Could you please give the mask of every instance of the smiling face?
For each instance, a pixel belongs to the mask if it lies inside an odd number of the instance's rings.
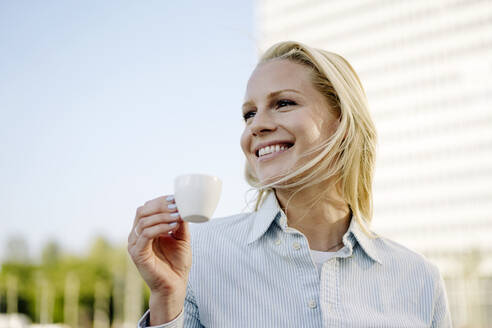
[[[273,182],[280,174],[286,174],[306,163],[311,157],[301,157],[301,155],[314,148],[328,139],[338,127],[338,117],[330,107],[326,99],[314,86],[311,80],[310,71],[306,66],[287,60],[282,59],[269,61],[258,65],[252,74],[248,82],[243,109],[243,114],[245,121],[245,128],[241,138],[241,147],[250,165],[260,182],[265,184]]]

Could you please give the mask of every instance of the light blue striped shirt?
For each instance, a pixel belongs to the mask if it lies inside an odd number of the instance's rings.
[[[174,321],[157,327],[413,327],[452,327],[443,280],[436,266],[423,257],[392,241],[381,237],[371,239],[364,233],[355,219],[351,221],[349,228],[343,237],[344,247],[322,265],[321,274],[313,260],[308,241],[302,233],[287,226],[286,216],[279,206],[276,196],[272,191],[257,212],[247,213],[212,220],[208,223],[193,226],[191,233],[193,259],[183,312]],[[139,322],[139,327],[148,327],[149,310]]]

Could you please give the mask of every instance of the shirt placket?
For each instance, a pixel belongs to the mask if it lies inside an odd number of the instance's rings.
[[[317,269],[310,254],[307,258],[305,252],[309,252],[309,245],[305,236],[301,232],[286,225],[286,220],[284,216],[282,216],[279,221],[281,229],[285,235],[286,247],[292,248],[288,251],[294,256],[294,260],[304,263],[304,265],[299,265],[298,268],[304,268],[302,274],[299,275],[301,281],[299,281],[300,285],[305,287],[305,291],[307,295],[306,299],[303,300],[304,306],[307,306],[314,316],[318,318],[313,318],[314,322],[319,322],[318,325],[321,323],[322,319],[321,317],[319,288],[315,286],[319,286],[319,282]],[[310,263],[311,262],[313,266],[312,271],[306,268],[305,263],[308,258]],[[280,245],[280,240],[276,240],[274,244]]]
[[[323,327],[338,327],[337,313],[339,300],[339,281],[338,281],[340,266],[340,262],[338,257],[333,257],[323,264],[321,273],[320,294],[320,298],[323,321]]]

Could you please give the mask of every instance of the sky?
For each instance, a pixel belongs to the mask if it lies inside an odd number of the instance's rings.
[[[114,243],[125,244],[137,208],[148,200],[172,193],[174,176],[187,173],[204,173],[218,176],[223,182],[222,196],[214,216],[219,217],[244,211],[248,187],[243,177],[244,157],[238,142],[244,126],[240,108],[249,76],[254,68],[256,60],[253,2],[216,0],[210,1],[56,1],[0,1],[0,256],[5,254],[7,240],[13,236],[20,236],[28,241],[31,256],[36,257],[45,241],[58,241],[66,252],[83,252],[95,237],[104,236]]]

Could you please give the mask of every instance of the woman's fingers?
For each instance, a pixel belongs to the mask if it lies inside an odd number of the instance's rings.
[[[179,225],[178,225],[176,229],[173,230],[173,234],[172,235],[175,239],[180,240],[190,241],[191,237],[190,238],[189,223],[180,219]]]
[[[171,223],[176,221],[179,219],[179,215],[178,211],[173,213],[162,213],[153,215],[146,217],[141,218],[138,222],[135,228],[137,236],[138,234],[139,236],[144,229],[157,224],[164,223]]]
[[[152,240],[162,235],[168,235],[169,231],[171,231],[179,226],[179,221],[175,222],[169,223],[160,223],[146,228],[140,233],[136,242],[136,247],[139,249],[144,249],[151,246]]]
[[[146,202],[143,206],[138,207],[136,213],[132,228],[128,237],[128,243],[131,244],[135,243],[141,230],[137,230],[137,225],[141,219],[150,215],[162,213],[172,213],[177,211],[173,195],[165,195]]]
[[[176,206],[173,195],[165,195],[167,196],[162,196],[146,202],[143,206],[138,207],[137,210],[134,222],[134,227],[140,218],[160,213],[171,213],[176,211]]]

